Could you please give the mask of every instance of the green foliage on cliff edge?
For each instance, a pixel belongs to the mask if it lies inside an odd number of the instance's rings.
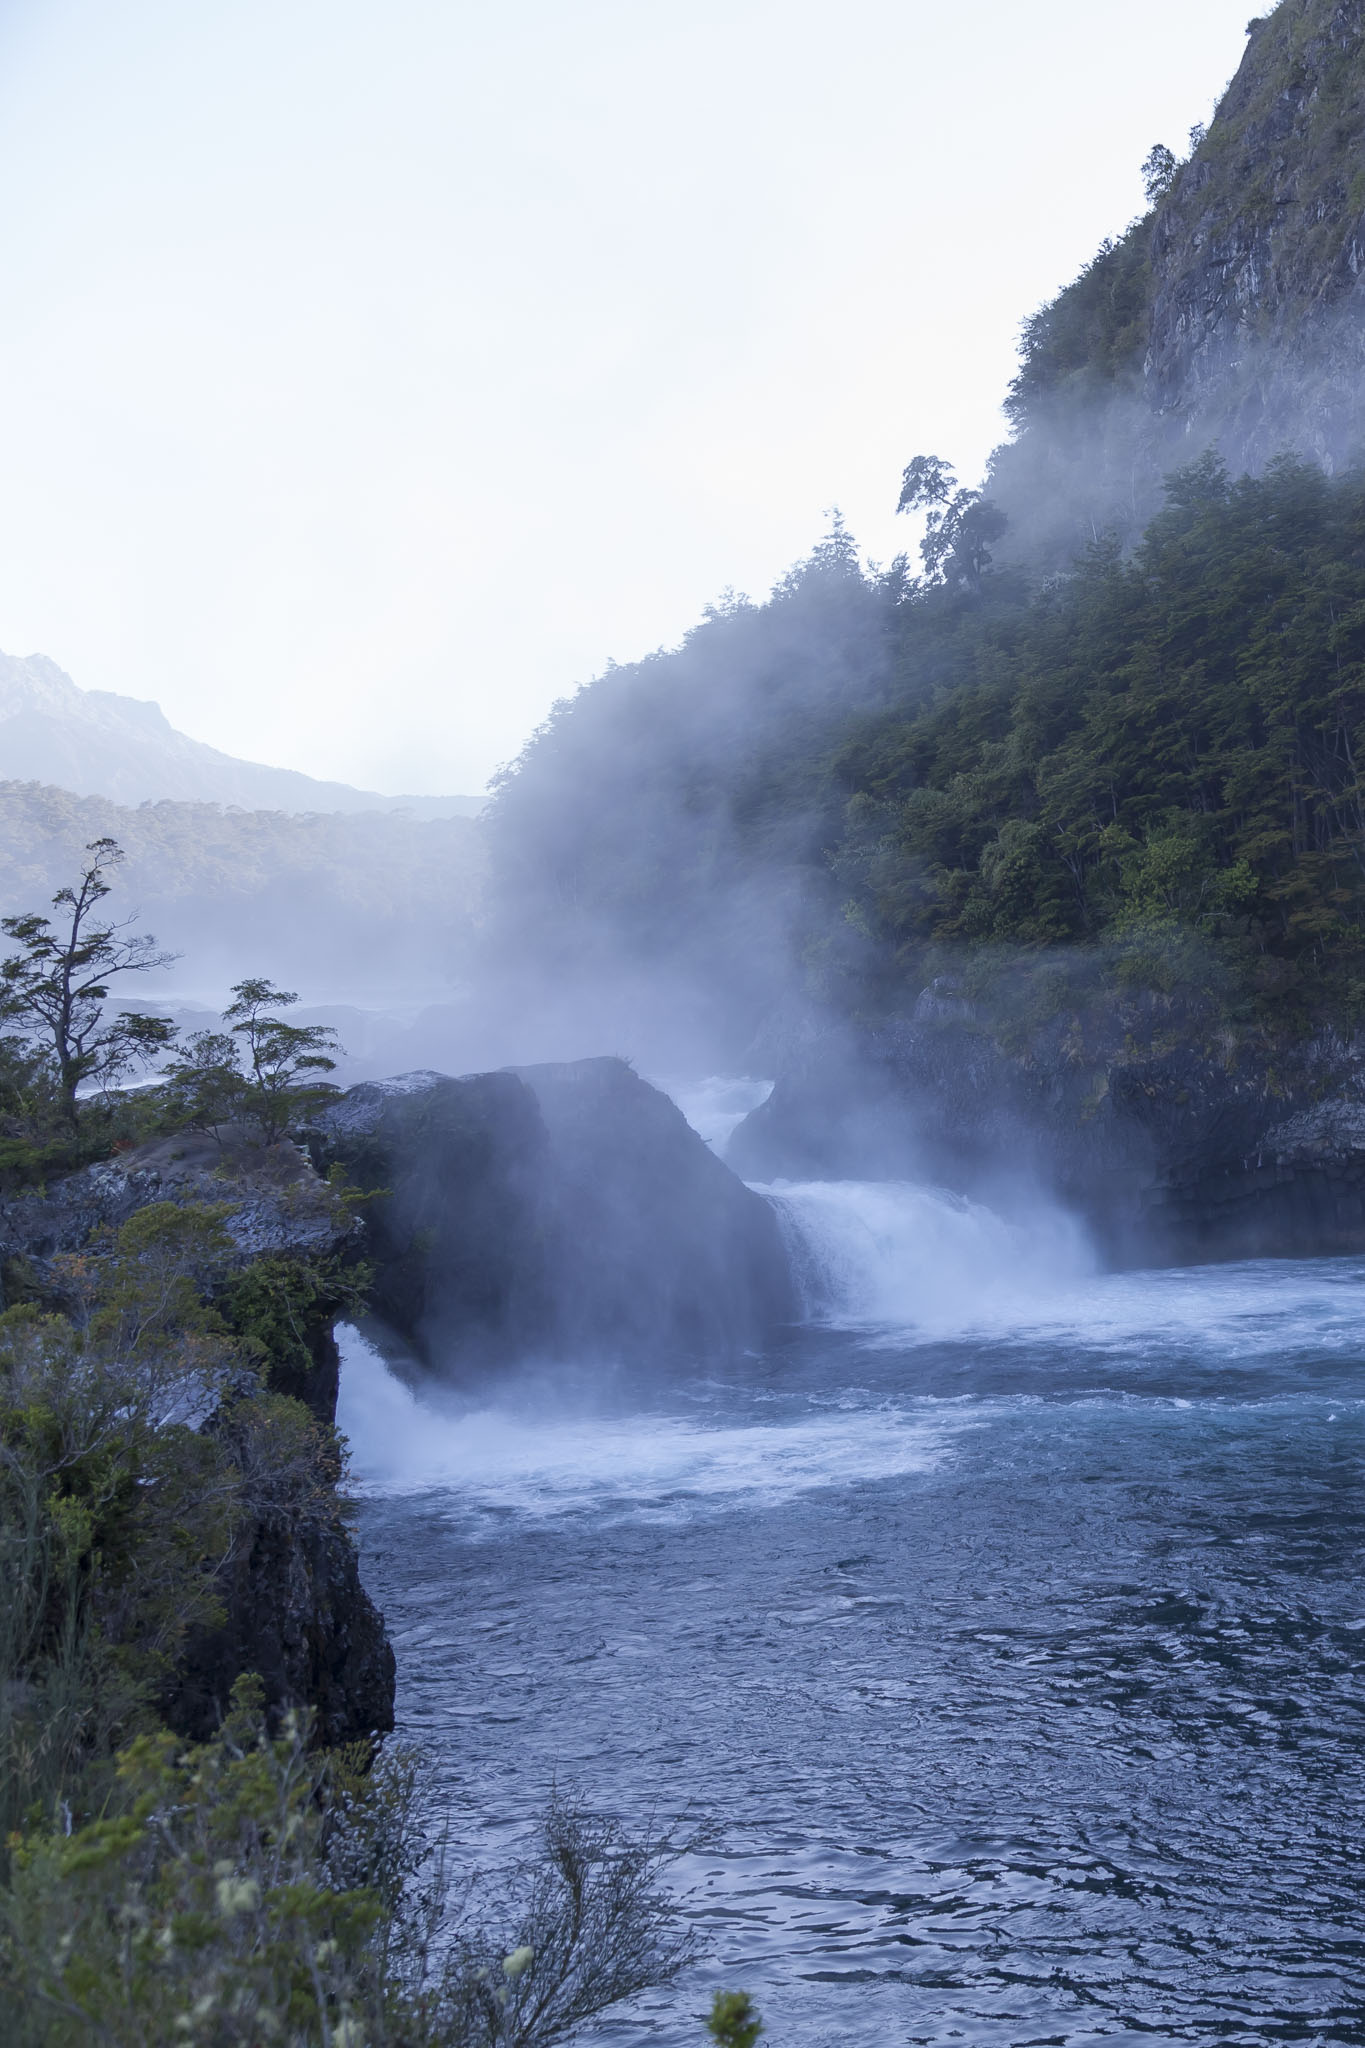
[[[243,1535],[264,1514],[340,1516],[339,1455],[334,1435],[294,1400],[266,1393],[209,1296],[231,1271],[236,1251],[223,1228],[227,1206],[165,1203],[145,1206],[106,1242],[52,1262],[66,1314],[22,1304],[0,1316],[0,1839],[26,1816],[97,1807],[116,1745],[157,1725],[157,1705],[189,1637],[220,1617],[219,1581]]]
[[[1136,383],[1146,342],[1151,297],[1150,220],[1136,222],[1119,240],[1107,240],[1076,280],[1025,322],[1020,337],[1020,367],[1010,387],[1005,409],[1016,430],[1047,409],[1085,403],[1116,383]]]
[[[216,1302],[240,1344],[271,1384],[288,1391],[304,1385],[317,1368],[317,1332],[329,1332],[336,1322],[362,1312],[371,1276],[369,1266],[335,1257],[306,1257],[294,1254],[270,1254],[251,1260],[223,1285]]]
[[[126,2048],[181,2040],[211,2048],[548,2048],[605,2006],[675,1974],[694,1951],[657,1879],[668,1852],[559,1801],[549,1810],[539,1848],[502,1887],[450,1886],[413,1759],[367,1742],[329,1753],[316,1748],[308,1709],[267,1712],[263,1686],[244,1675],[212,1740],[189,1744],[161,1725],[187,1645],[221,1620],[220,1585],[265,1527],[305,1536],[345,1519],[343,1447],[328,1424],[260,1381],[296,1372],[355,1278],[332,1264],[272,1257],[241,1270],[226,1225],[231,1203],[146,1205],[118,1231],[52,1263],[51,1287],[65,1312],[25,1304],[0,1315],[0,1995],[13,2048]]]

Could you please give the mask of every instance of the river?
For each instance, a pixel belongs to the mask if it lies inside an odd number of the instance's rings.
[[[347,1339],[341,1416],[363,1485],[362,1564],[398,1650],[400,1727],[437,1759],[463,1856],[493,1866],[512,1856],[555,1783],[638,1825],[714,1820],[716,1843],[675,1868],[678,1891],[709,1945],[703,1964],[604,2023],[597,2039],[701,2048],[700,2016],[721,1984],[755,1993],[774,2045],[980,2044],[1365,2042],[1365,1494],[1365,1260],[1277,1262],[1118,1274],[1097,1273],[1077,1229],[1039,1204],[1023,1223],[921,1187],[848,1183],[771,1191],[801,1271],[809,1319],[771,1354],[706,1379],[530,1373],[484,1397],[419,1402],[353,1334]]]

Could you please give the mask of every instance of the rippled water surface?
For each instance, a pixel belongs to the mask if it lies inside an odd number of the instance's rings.
[[[677,1872],[711,1953],[685,1981],[607,2023],[607,2039],[697,2046],[714,1984],[754,1990],[778,2044],[1365,2041],[1365,1587],[1361,1575],[1365,1430],[1365,1261],[1322,1261],[1089,1278],[1072,1252],[1006,1245],[958,1207],[984,1258],[974,1287],[936,1240],[934,1269],[951,1268],[956,1318],[923,1275],[930,1310],[917,1322],[911,1283],[887,1295],[885,1261],[904,1265],[882,1209],[868,1215],[879,1275],[829,1283],[825,1322],[726,1380],[631,1389],[526,1382],[486,1408],[424,1409],[353,1341],[342,1413],[370,1488],[362,1516],[366,1578],[385,1609],[399,1654],[401,1725],[439,1755],[468,1852],[488,1863],[509,1855],[556,1779],[636,1822],[683,1813],[717,1820],[718,1844]]]

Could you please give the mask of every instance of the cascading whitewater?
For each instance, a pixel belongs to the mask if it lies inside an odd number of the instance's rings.
[[[775,1183],[761,1188],[778,1216],[807,1319],[844,1326],[869,1324],[945,1332],[1000,1325],[1094,1270],[1094,1258],[1081,1227],[1073,1218],[1039,1199],[1019,1221],[943,1189],[909,1182],[840,1182]]]

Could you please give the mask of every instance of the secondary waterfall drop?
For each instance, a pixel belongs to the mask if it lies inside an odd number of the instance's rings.
[[[907,1182],[841,1182],[775,1183],[761,1189],[778,1214],[807,1319],[833,1325],[879,1325],[943,1333],[1003,1324],[1022,1311],[1036,1312],[1039,1304],[1095,1270],[1093,1254],[1080,1223],[1044,1200],[1036,1200],[1026,1218],[1015,1221],[982,1204],[940,1188]]]

